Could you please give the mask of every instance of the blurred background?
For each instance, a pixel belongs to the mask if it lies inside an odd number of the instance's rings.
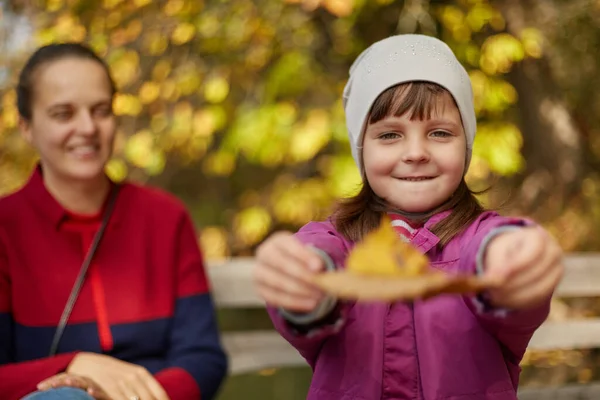
[[[11,192],[24,183],[35,161],[34,153],[18,135],[15,87],[18,72],[27,56],[39,45],[59,41],[86,41],[110,63],[120,92],[114,107],[121,121],[114,157],[107,171],[114,180],[130,179],[165,188],[186,202],[201,234],[199,241],[208,260],[251,255],[256,245],[275,229],[296,229],[308,221],[326,217],[333,200],[356,192],[360,179],[349,150],[340,95],[353,59],[369,44],[392,34],[417,32],[439,37],[451,47],[471,75],[479,126],[468,182],[474,190],[490,189],[480,197],[486,206],[499,209],[503,214],[523,214],[539,220],[556,236],[566,251],[600,251],[600,88],[600,0],[205,0],[0,0],[0,194]],[[524,361],[523,386],[599,380],[600,358],[595,350],[528,353]],[[310,379],[308,368],[268,370],[228,379],[219,399],[304,399]],[[551,318],[599,315],[600,305],[596,299],[577,299],[555,303]],[[264,313],[247,311],[220,315],[223,330],[240,326],[270,327]]]

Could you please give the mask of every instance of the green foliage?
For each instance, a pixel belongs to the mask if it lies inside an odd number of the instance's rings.
[[[530,28],[520,39],[507,33],[502,15],[487,1],[435,2],[439,5],[405,10],[390,1],[215,0],[195,1],[52,0],[35,4],[30,10],[36,29],[34,45],[66,40],[84,40],[94,47],[110,64],[120,91],[114,107],[122,122],[117,147],[107,171],[115,179],[131,178],[151,181],[178,193],[195,208],[224,210],[221,219],[193,212],[206,231],[202,240],[208,257],[218,257],[234,252],[247,252],[273,229],[298,226],[313,218],[323,218],[334,198],[354,193],[361,182],[349,152],[340,97],[350,63],[369,41],[397,32],[398,26],[413,26],[416,30],[437,32],[454,50],[472,75],[479,129],[469,181],[477,185],[486,183],[494,173],[506,176],[519,172],[525,163],[520,154],[522,139],[516,124],[510,120],[509,113],[519,99],[505,75],[517,61],[541,55],[540,33]],[[11,191],[26,178],[35,156],[18,138],[14,91],[7,87],[1,93],[3,106],[0,121],[2,143],[10,157],[0,161],[1,192]],[[173,188],[172,177],[182,171],[194,171],[196,179],[188,179],[185,193]],[[216,195],[195,186],[222,188]],[[402,24],[387,18],[399,13]],[[217,220],[223,224],[207,226],[205,221]]]

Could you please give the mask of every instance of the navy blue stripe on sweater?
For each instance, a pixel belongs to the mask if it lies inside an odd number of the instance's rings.
[[[6,364],[14,360],[14,345],[13,340],[14,322],[11,315],[8,313],[1,312],[0,315],[0,365]]]
[[[169,367],[179,367],[184,369],[196,380],[201,391],[203,400],[212,399],[216,393],[227,369],[227,359],[221,347],[212,300],[209,294],[205,293],[178,299],[173,317],[135,323],[112,325],[111,330],[115,347],[107,354],[116,358],[146,367],[152,374]],[[13,322],[9,314],[0,313],[0,364],[24,361],[47,357],[56,327],[29,327]],[[76,351],[101,352],[96,323],[67,325],[59,347],[59,353]]]
[[[202,295],[189,296],[178,300],[170,334],[170,341],[168,358],[169,366],[183,368],[194,377],[199,386],[203,400],[209,400],[215,397],[228,368],[228,360],[221,346],[212,296],[207,293]]]

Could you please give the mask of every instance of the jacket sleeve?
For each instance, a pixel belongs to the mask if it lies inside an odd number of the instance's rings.
[[[515,358],[520,359],[524,353],[531,338],[536,330],[545,320],[549,314],[551,297],[540,306],[532,309],[522,310],[508,310],[491,307],[487,302],[484,295],[464,297],[467,305],[477,317],[482,325],[506,348],[510,351]],[[479,221],[473,238],[462,249],[461,270],[477,273],[482,271],[482,260],[487,246],[496,234],[502,233],[510,229],[532,226],[532,222],[524,219],[500,217],[496,215],[488,218],[484,218]]]
[[[226,355],[221,345],[215,310],[210,291],[202,259],[193,225],[187,213],[182,211],[176,238],[178,252],[176,265],[178,269],[178,294],[170,336],[170,341],[167,356],[167,368],[158,372],[155,376],[168,394],[171,400],[192,400],[196,399],[209,400],[214,398],[227,372],[228,363]]]
[[[77,353],[67,353],[31,361],[15,362],[14,352],[14,329],[15,323],[12,313],[12,297],[10,271],[4,250],[0,243],[0,391],[2,399],[18,399],[36,390],[36,385],[43,380],[61,372],[65,371],[71,361]]]
[[[325,339],[338,333],[344,326],[345,317],[350,307],[348,302],[337,301],[331,313],[320,320],[304,326],[295,325],[283,316],[279,309],[268,306],[267,309],[277,331],[297,350],[310,366],[314,368],[321,346]],[[311,222],[299,230],[295,236],[303,243],[314,247],[325,253],[339,269],[343,266],[349,250],[347,243],[334,228],[330,222]]]

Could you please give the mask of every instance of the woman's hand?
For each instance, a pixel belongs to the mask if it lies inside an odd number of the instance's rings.
[[[37,387],[39,391],[44,391],[61,387],[72,387],[81,389],[85,391],[96,400],[113,400],[99,385],[90,378],[68,373],[62,373],[51,377],[39,383]]]
[[[106,355],[91,353],[80,353],[73,360],[67,369],[67,373],[88,377],[98,384],[108,395],[113,400],[169,400],[168,396],[162,387],[152,375],[143,367],[116,359]]]

